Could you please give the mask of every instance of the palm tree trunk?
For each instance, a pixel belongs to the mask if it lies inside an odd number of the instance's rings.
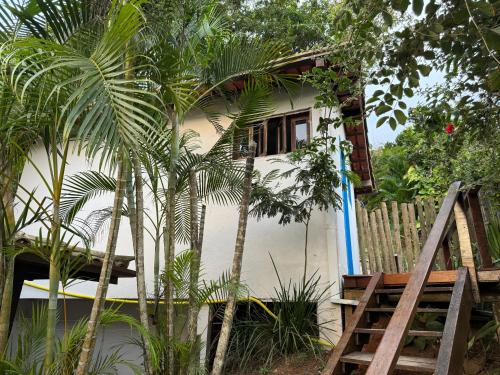
[[[62,191],[62,187],[66,165],[69,143],[67,140],[64,144],[61,160],[59,160],[59,150],[58,148],[59,140],[57,136],[57,129],[52,129],[51,134],[51,152],[52,174],[53,191],[52,202],[52,223],[50,233],[51,250],[49,264],[49,293],[48,302],[47,325],[44,365],[46,373],[52,364],[56,342],[56,335],[57,313],[58,304],[60,276],[60,252],[61,230],[60,204]]]
[[[124,161],[122,155],[118,155],[118,173],[114,201],[113,210],[107,243],[105,256],[104,257],[97,290],[90,317],[87,326],[87,331],[83,342],[77,369],[75,375],[86,375],[87,369],[93,354],[93,348],[95,343],[98,325],[102,310],[103,310],[115,255],[116,245],[119,229],[124,196],[125,178]]]
[[[6,258],[4,253],[5,251],[5,242],[4,223],[5,217],[4,210],[3,193],[0,196],[0,296],[3,296],[3,291],[5,280],[6,274],[5,276],[6,266]],[[0,188],[0,192],[3,192],[4,187],[3,184]],[[0,303],[0,308],[2,306]]]
[[[192,254],[190,265],[189,301],[188,308],[188,343],[190,346],[190,354],[189,359],[188,374],[194,374],[199,364],[199,359],[197,348],[197,323],[199,311],[198,288],[200,265],[199,233],[198,224],[198,190],[196,176],[196,172],[190,169],[189,176],[190,198],[190,246]]]
[[[172,133],[171,143],[170,162],[168,177],[166,227],[164,242],[165,242],[165,266],[168,274],[170,274],[175,255],[175,210],[176,196],[177,174],[177,165],[179,153],[179,117],[174,111],[170,116]],[[165,336],[168,344],[167,353],[167,371],[166,375],[174,375],[174,352],[173,348],[174,328],[174,288],[172,282],[165,278],[166,282],[165,288],[166,322],[166,329]]]
[[[137,289],[139,308],[140,321],[143,327],[149,331],[149,323],[147,305],[147,297],[145,277],[144,258],[144,209],[143,182],[141,164],[137,156],[133,155],[132,157],[136,192],[136,237],[134,241],[136,248],[136,273]],[[145,356],[144,365],[147,374],[152,374],[151,357],[149,342],[143,337],[145,345]]]
[[[128,210],[128,215],[131,233],[132,239],[132,245],[135,258],[137,255],[136,251],[137,245],[136,246],[137,235],[137,215],[134,189],[132,175],[132,171],[131,166],[127,164],[126,171],[126,183],[125,192],[127,200]]]
[[[14,274],[15,262],[15,258],[11,257],[8,261],[4,286],[2,297],[2,305],[0,311],[0,360],[3,360],[7,347],[9,335],[11,309],[13,286]]]
[[[236,291],[237,286],[240,282],[243,254],[248,217],[252,178],[254,163],[254,158],[256,146],[255,142],[251,142],[249,149],[249,153],[246,162],[246,167],[243,188],[243,193],[239,211],[239,218],[237,235],[231,273],[231,282],[233,286],[227,300],[224,316],[211,375],[221,375],[223,368],[235,311],[237,294]]]
[[[160,267],[160,235],[159,228],[157,228],[155,232],[154,256],[154,297],[156,302],[154,303],[159,303],[160,293],[159,277]]]
[[[44,363],[44,367],[47,371],[52,364],[56,339],[56,327],[58,300],[58,293],[60,278],[58,256],[59,241],[53,239],[54,243],[49,263],[49,296],[48,303],[47,324],[46,347]],[[58,232],[56,235],[59,236]]]
[[[204,235],[205,222],[206,210],[206,206],[204,203],[202,206],[200,218],[199,236],[198,241],[198,249],[200,257],[200,261],[201,261],[201,257],[203,245]]]

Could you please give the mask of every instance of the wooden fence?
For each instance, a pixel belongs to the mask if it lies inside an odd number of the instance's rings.
[[[357,199],[356,204],[356,211],[361,265],[363,274],[369,274],[377,271],[390,273],[407,272],[412,270],[420,254],[421,249],[429,234],[436,217],[436,203],[434,199],[417,197],[415,201],[410,203],[382,202],[379,207],[369,212]],[[444,261],[442,255],[438,255],[435,268],[444,270]]]

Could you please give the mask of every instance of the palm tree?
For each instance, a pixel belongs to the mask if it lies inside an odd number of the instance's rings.
[[[274,59],[287,52],[280,43],[269,43],[265,44],[232,35],[229,24],[213,1],[208,0],[196,2],[196,8],[190,9],[185,5],[173,9],[173,13],[166,22],[155,26],[159,28],[159,33],[155,43],[149,53],[159,71],[160,94],[167,108],[166,115],[171,130],[170,163],[168,169],[168,181],[167,202],[165,206],[165,234],[164,241],[165,263],[168,268],[173,262],[175,247],[175,212],[176,188],[178,176],[179,150],[179,130],[183,125],[187,115],[195,108],[205,111],[210,118],[214,117],[210,109],[211,97],[215,92],[225,97],[225,85],[230,81],[243,76],[248,76],[261,81],[287,83],[278,75],[272,73]],[[166,315],[167,323],[166,336],[173,338],[173,289],[171,284],[165,285]],[[152,13],[161,12],[161,8],[153,8]],[[172,363],[168,374],[173,374],[173,360]],[[168,357],[174,358],[171,350]]]
[[[126,77],[139,68],[126,63],[134,60],[133,39],[145,23],[139,8],[140,1],[123,2],[115,1],[110,6],[107,19],[100,23],[89,2],[72,0],[39,1],[40,12],[32,14],[25,9],[11,7],[12,12],[30,33],[9,43],[4,56],[11,71],[12,82],[22,82],[22,87],[18,87],[22,99],[27,95],[27,90],[37,82],[42,82],[49,88],[48,99],[57,99],[61,109],[56,120],[61,137],[68,146],[70,136],[76,140],[78,153],[84,150],[88,157],[94,157],[101,153],[101,164],[115,165],[118,174],[113,213],[108,241],[97,293],[82,348],[81,358],[77,373],[84,373],[92,352],[96,330],[106,294],[115,250],[123,199],[126,156],[124,150],[138,150],[148,134],[154,129],[155,119],[147,112],[154,111],[154,96],[146,88],[146,80]],[[55,269],[51,274],[51,310],[56,310],[58,279]],[[56,228],[60,224],[59,207],[54,203],[53,217]],[[48,324],[47,341],[52,342],[54,335],[54,325]],[[60,193],[64,173],[58,173],[57,193]],[[51,363],[51,346],[47,344],[46,367]],[[56,237],[53,244],[54,254],[59,249]],[[49,322],[55,322],[55,314],[49,313]]]
[[[243,193],[239,209],[239,220],[235,247],[231,272],[231,282],[234,286],[240,283],[244,247],[249,210],[250,198],[256,146],[255,142],[251,142],[246,162],[245,177],[243,187]],[[214,375],[221,375],[223,367],[231,330],[236,306],[237,298],[236,292],[232,292],[227,300],[225,309],[223,322],[220,334],[215,357],[211,374]]]

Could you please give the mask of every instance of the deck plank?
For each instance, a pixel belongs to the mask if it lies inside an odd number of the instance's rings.
[[[430,373],[434,373],[436,365],[436,359],[432,358],[428,358],[400,355],[397,361],[395,368],[399,370],[408,371]],[[352,352],[348,354],[341,357],[341,362],[357,364],[362,365],[369,365],[373,357],[373,353],[365,352]]]

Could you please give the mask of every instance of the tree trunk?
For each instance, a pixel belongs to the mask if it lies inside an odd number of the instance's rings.
[[[159,302],[160,294],[159,276],[160,268],[160,235],[159,228],[155,230],[155,234],[154,257],[154,295],[156,305]]]
[[[118,155],[118,173],[114,199],[113,212],[110,226],[105,255],[103,261],[97,290],[90,317],[88,322],[86,335],[83,342],[78,365],[75,375],[86,375],[87,369],[92,357],[93,349],[95,343],[98,325],[102,310],[103,310],[115,255],[116,245],[119,229],[124,196],[125,178],[124,161],[122,155]]]
[[[177,175],[177,165],[179,153],[179,119],[176,113],[172,112],[170,116],[172,133],[171,137],[171,147],[169,171],[168,175],[166,227],[164,240],[165,244],[164,248],[165,254],[165,265],[167,274],[171,273],[175,255],[175,209],[176,197]],[[174,375],[174,352],[173,348],[174,328],[174,288],[172,282],[165,278],[166,285],[164,286],[165,292],[166,320],[165,329],[166,329],[165,336],[168,345],[167,352],[167,371],[166,375]]]
[[[66,165],[69,142],[65,143],[61,160],[59,160],[59,152],[58,148],[59,140],[57,137],[57,129],[52,129],[51,140],[51,152],[52,174],[53,193],[52,200],[52,222],[50,234],[51,250],[49,264],[49,290],[47,320],[46,344],[45,348],[44,369],[47,373],[52,364],[56,342],[56,330],[58,299],[59,294],[58,292],[60,280],[60,252],[61,230],[60,204],[62,191],[62,187]]]
[[[137,214],[135,197],[134,186],[132,175],[132,171],[131,167],[127,162],[126,167],[126,179],[125,192],[127,201],[129,218],[129,222],[131,233],[132,241],[132,245],[135,257],[137,257],[137,251],[136,253],[137,243],[136,245],[137,237]]]
[[[188,343],[190,347],[188,374],[194,374],[199,365],[199,358],[197,348],[197,323],[199,311],[198,288],[200,265],[199,235],[198,222],[198,192],[196,176],[196,172],[192,169],[189,173],[190,203],[190,246],[192,254],[190,265],[190,279],[189,292],[188,317]]]
[[[7,272],[5,280],[2,298],[2,305],[0,311],[0,360],[3,360],[7,347],[9,335],[11,309],[13,286],[14,274],[15,262],[15,258],[11,257],[7,264]]]
[[[140,161],[136,155],[132,156],[135,181],[136,195],[136,237],[134,241],[136,248],[135,252],[136,260],[136,274],[137,288],[139,307],[140,321],[143,327],[149,331],[149,323],[147,305],[147,295],[145,278],[144,259],[144,208],[143,185],[143,181]],[[145,356],[144,365],[147,374],[152,374],[151,357],[151,353],[148,341],[143,337],[145,346]]]
[[[0,193],[0,296],[3,296],[3,290],[5,281],[6,273],[5,275],[6,269],[6,258],[4,253],[5,251],[5,235],[4,231],[5,225],[4,226],[5,220],[4,209],[3,196],[3,192],[5,187],[2,184]],[[2,306],[0,303],[0,308]],[[1,336],[0,339],[1,341]]]
[[[206,210],[206,206],[204,203],[202,206],[200,220],[199,234],[198,243],[198,249],[200,256],[200,260],[201,262],[201,257],[203,245],[204,234],[205,222]]]
[[[213,364],[212,375],[221,375],[224,366],[225,358],[230,336],[236,304],[237,292],[237,286],[240,282],[244,245],[248,218],[249,204],[251,189],[252,177],[254,165],[254,158],[256,146],[255,142],[251,142],[249,149],[249,153],[246,162],[246,167],[243,188],[243,193],[239,211],[239,220],[231,273],[231,278],[232,288],[227,301],[222,325],[216,352],[215,360]]]
[[[47,324],[46,344],[45,353],[44,366],[45,370],[48,370],[52,364],[53,360],[56,337],[57,310],[58,302],[58,291],[60,279],[58,254],[55,248],[55,242],[60,243],[52,238],[54,242],[54,247],[52,250],[49,263],[49,296],[48,301]]]

